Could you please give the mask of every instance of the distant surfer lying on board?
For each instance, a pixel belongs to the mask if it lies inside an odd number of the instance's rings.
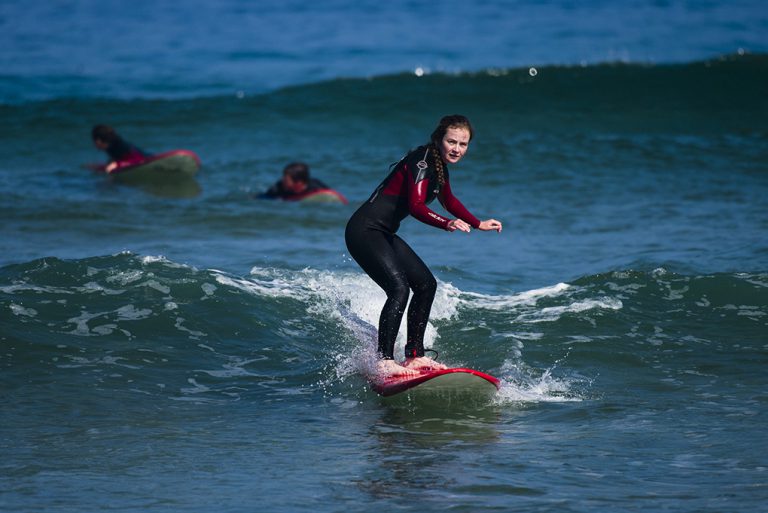
[[[111,126],[103,125],[97,125],[93,127],[91,134],[95,147],[107,153],[109,160],[107,164],[100,165],[98,164],[88,166],[96,171],[104,171],[108,173],[119,167],[143,162],[151,155],[143,151],[134,145],[123,139]]]
[[[448,165],[458,163],[467,151],[472,134],[472,128],[468,119],[460,115],[444,116],[432,134],[429,143],[412,150],[391,167],[391,172],[352,216],[347,224],[345,238],[349,253],[367,274],[386,292],[387,298],[379,318],[377,374],[382,375],[417,375],[423,370],[442,369],[447,367],[425,356],[423,339],[436,289],[436,280],[424,262],[396,233],[402,220],[411,215],[422,222],[450,232],[459,231],[470,232],[472,228],[501,231],[502,223],[494,219],[480,220],[470,213],[452,193],[449,180]],[[407,338],[404,364],[395,363],[393,354],[396,339],[411,289],[413,293],[407,315]],[[455,219],[447,219],[426,206],[436,198]]]
[[[347,203],[346,199],[339,193],[330,188],[323,182],[310,176],[309,166],[303,162],[292,162],[283,169],[283,174],[281,178],[265,192],[258,195],[257,197],[263,199],[280,199],[288,201],[300,201],[318,193],[332,194],[341,203]]]

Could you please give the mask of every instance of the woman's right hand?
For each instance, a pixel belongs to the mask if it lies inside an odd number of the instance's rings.
[[[467,233],[471,231],[471,226],[463,220],[459,219],[454,219],[449,221],[447,227],[448,231],[452,232],[458,229],[459,230]]]
[[[488,219],[480,223],[479,229],[483,231],[489,231],[494,230],[500,233],[502,229],[502,223],[494,219]]]

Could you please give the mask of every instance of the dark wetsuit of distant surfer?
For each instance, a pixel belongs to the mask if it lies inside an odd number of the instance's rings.
[[[134,145],[120,138],[108,146],[105,150],[109,157],[111,162],[130,162],[143,160],[150,156],[150,155]]]
[[[501,223],[494,220],[481,221],[469,212],[452,193],[446,162],[441,152],[448,147],[446,131],[460,129],[465,131],[465,146],[458,156],[450,155],[457,162],[466,150],[471,133],[469,122],[462,116],[446,116],[433,134],[431,144],[416,148],[394,165],[390,173],[369,198],[351,217],[346,228],[345,239],[350,254],[366,273],[386,292],[387,298],[379,319],[378,352],[382,359],[392,360],[396,338],[411,290],[413,294],[407,316],[407,338],[405,350],[406,360],[424,357],[423,339],[436,289],[436,280],[427,266],[405,241],[396,234],[402,220],[410,215],[429,225],[451,231],[458,229],[469,232],[469,226],[486,230],[501,230]],[[436,197],[446,210],[463,221],[449,220],[427,207]]]
[[[95,125],[92,130],[92,138],[96,147],[105,152],[109,158],[108,165],[100,166],[100,170],[110,171],[116,166],[121,166],[140,163],[152,156],[120,137],[112,127],[105,125]]]
[[[268,199],[281,199],[289,201],[300,199],[314,192],[328,189],[328,186],[320,180],[314,178],[310,178],[307,183],[306,188],[301,193],[287,189],[282,180],[279,180],[258,197]]]
[[[305,198],[321,190],[329,190],[328,186],[320,180],[310,177],[310,172],[309,167],[306,163],[300,162],[292,162],[284,168],[282,178],[266,191],[256,196],[263,199],[280,199],[288,201],[297,201]]]

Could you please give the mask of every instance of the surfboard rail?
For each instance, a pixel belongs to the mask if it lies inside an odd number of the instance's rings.
[[[126,161],[122,163],[118,162],[117,166],[106,173],[111,176],[117,176],[144,169],[156,171],[159,170],[168,170],[182,172],[191,176],[195,174],[201,165],[201,159],[191,150],[180,149],[178,150],[172,150],[153,155],[139,161]]]
[[[348,200],[344,196],[344,195],[332,188],[321,188],[323,189],[318,189],[302,194],[297,194],[297,195],[284,198],[285,200],[292,201],[308,202],[327,203],[340,203],[345,205],[348,204]]]
[[[416,376],[395,375],[382,378],[373,377],[369,379],[370,386],[375,392],[384,397],[395,395],[428,383],[433,385],[430,389],[465,391],[470,387],[479,387],[492,392],[498,391],[500,384],[499,379],[489,374],[469,368],[458,367],[424,372]]]

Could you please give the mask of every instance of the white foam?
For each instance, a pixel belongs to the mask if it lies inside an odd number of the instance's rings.
[[[152,309],[136,309],[133,304],[128,304],[117,309],[116,311],[119,320],[139,320],[144,319],[150,317],[152,313]]]
[[[111,334],[115,330],[120,331],[130,338],[132,336],[130,332],[126,330],[118,328],[116,324],[109,322],[100,324],[90,327],[89,322],[102,318],[109,318],[112,314],[116,314],[117,319],[121,321],[133,321],[147,318],[152,315],[152,310],[148,309],[137,309],[131,303],[120,307],[113,311],[99,312],[92,313],[83,310],[79,316],[67,319],[67,322],[75,325],[75,328],[68,333],[80,336],[99,336]]]
[[[309,303],[308,312],[316,315],[337,318],[360,340],[367,344],[376,336],[376,327],[387,295],[364,273],[338,273],[308,269],[292,272],[281,270],[254,267],[248,279],[235,278],[216,271],[216,281],[222,285],[231,286],[251,294],[270,297],[286,297]],[[450,284],[439,282],[431,316],[432,321],[452,318],[455,314],[460,301],[460,292]],[[438,337],[437,330],[430,321],[425,336],[425,347],[430,347]],[[403,323],[396,342],[397,346],[403,346],[405,339],[405,327]]]
[[[570,289],[570,285],[563,283],[559,283],[553,286],[535,289],[516,294],[495,296],[468,292],[462,293],[468,297],[473,299],[472,304],[477,307],[492,310],[505,310],[522,306],[528,306],[535,305],[540,299],[560,296],[566,291]]]
[[[249,279],[235,278],[215,270],[215,279],[219,284],[236,288],[253,295],[259,296],[276,297],[287,297],[296,299],[300,299],[307,296],[299,289],[303,286],[299,282],[278,278],[269,280],[259,279],[255,277]]]
[[[735,276],[740,279],[744,280],[748,283],[761,287],[768,287],[768,280],[765,279],[768,278],[768,275],[764,274],[759,275],[755,275],[743,273],[737,273]]]
[[[169,294],[171,290],[169,286],[163,285],[156,280],[149,280],[140,285],[142,286],[154,289],[164,294]]]
[[[533,372],[517,363],[507,360],[502,367],[500,390],[495,399],[496,404],[527,402],[571,402],[584,400],[573,391],[574,385],[581,384],[581,380],[555,377],[552,372],[555,367],[548,369],[539,376],[535,376]]]
[[[144,275],[143,271],[135,270],[129,271],[121,271],[107,277],[106,280],[108,282],[116,282],[122,285],[127,285],[131,283],[141,279]]]
[[[27,308],[17,304],[11,303],[10,308],[13,314],[18,316],[35,317],[39,313],[35,309],[31,308]]]
[[[0,292],[10,294],[14,294],[20,292],[32,292],[50,294],[75,294],[75,292],[60,288],[53,287],[32,285],[23,283],[24,284],[17,284],[0,287]]]
[[[320,317],[337,319],[358,342],[350,350],[346,350],[337,356],[334,369],[337,379],[355,374],[371,372],[376,359],[375,355],[378,319],[386,299],[385,293],[365,273],[323,271],[308,269],[293,272],[276,269],[254,267],[248,279],[236,278],[214,270],[218,284],[233,287],[253,295],[296,299],[310,305],[307,312]],[[461,301],[461,292],[449,283],[439,282],[425,337],[425,347],[430,349],[439,335],[432,321],[447,319],[455,316]],[[403,321],[396,340],[395,352],[402,352],[406,337],[406,327]]]
[[[201,285],[201,288],[206,296],[202,299],[206,299],[214,294],[217,289],[218,288],[214,285],[209,283],[205,283]]]
[[[328,367],[338,381],[352,375],[370,373],[376,360],[375,355],[378,319],[386,298],[385,293],[363,272],[338,272],[307,269],[292,271],[254,267],[249,278],[236,278],[215,270],[217,284],[234,287],[252,295],[295,299],[309,305],[308,310],[311,314],[326,318],[337,318],[357,342],[349,349],[339,352]],[[573,299],[582,289],[563,283],[513,294],[493,295],[462,291],[450,283],[439,281],[425,337],[425,348],[431,348],[440,335],[433,322],[455,318],[461,310],[502,312],[515,329],[503,339],[507,341],[513,340],[516,347],[513,358],[521,364],[523,341],[541,338],[541,333],[516,329],[521,326],[558,320],[563,314],[583,312],[594,309],[620,310],[623,306],[620,300],[608,297]],[[522,370],[516,363],[506,362],[501,370],[501,387],[498,399],[499,403],[520,402],[561,402],[582,400],[573,390],[579,380],[554,377],[551,368],[542,373],[534,369]],[[397,338],[395,353],[401,354],[406,334],[406,323],[402,322]],[[538,306],[543,298],[559,305],[543,307]]]
[[[201,369],[197,369],[196,372],[204,373],[217,378],[246,377],[257,377],[261,378],[266,376],[261,374],[250,372],[244,367],[252,363],[265,360],[265,356],[260,358],[244,359],[239,359],[233,358],[232,361],[224,364],[221,369],[209,370]]]
[[[177,317],[175,320],[175,327],[177,330],[189,333],[189,338],[195,340],[206,337],[206,333],[194,330],[188,328],[183,325],[186,319],[182,317]]]
[[[200,384],[193,378],[188,378],[187,381],[192,387],[182,387],[181,392],[185,394],[198,394],[205,393],[211,391],[211,388],[205,385]]]
[[[96,293],[94,292],[102,293],[106,295],[118,295],[123,294],[126,290],[121,290],[109,289],[95,282],[89,282],[80,287],[74,287],[78,292],[89,293]]]
[[[127,359],[122,357],[109,355],[94,358],[90,358],[72,355],[67,355],[66,357],[70,363],[57,364],[57,367],[62,368],[98,367],[108,365],[112,365],[135,370],[140,368],[139,366],[123,363],[122,362]],[[118,374],[112,374],[112,376],[121,376]]]
[[[530,323],[551,322],[556,321],[563,315],[567,313],[576,313],[594,309],[601,309],[620,310],[623,306],[621,300],[613,298],[601,298],[592,300],[576,301],[567,305],[552,307],[547,307],[522,314],[517,317],[517,321]]]

